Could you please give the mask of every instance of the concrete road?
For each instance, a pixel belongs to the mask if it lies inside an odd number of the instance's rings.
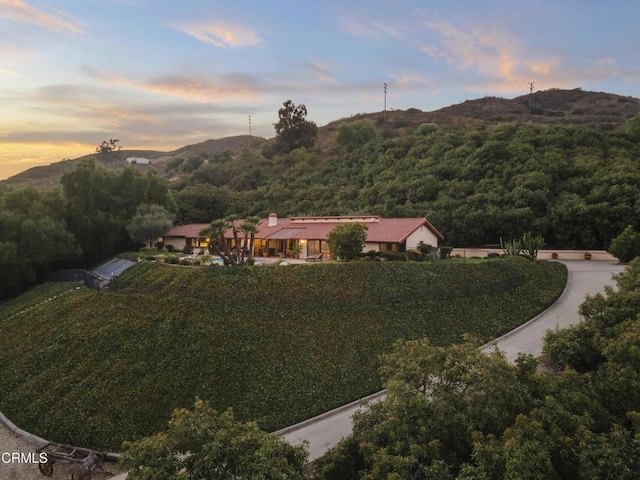
[[[520,352],[540,356],[542,349],[542,339],[546,330],[570,325],[580,322],[578,308],[588,294],[592,295],[604,291],[604,285],[615,286],[612,275],[623,271],[625,267],[614,261],[598,261],[569,260],[560,262],[567,266],[569,272],[567,286],[563,294],[552,307],[520,327],[510,332],[483,348],[487,350],[497,347],[504,351],[509,361],[514,361]],[[385,397],[384,391],[363,399],[274,433],[279,435],[290,443],[297,445],[308,441],[309,460],[312,461],[322,456],[329,449],[352,432],[352,414],[369,401],[379,401]]]
[[[561,328],[578,323],[580,319],[578,312],[579,305],[584,301],[586,296],[604,292],[604,285],[616,286],[611,275],[624,271],[625,266],[613,261],[598,261],[568,260],[562,262],[568,267],[568,280],[567,287],[561,297],[552,307],[525,324],[499,338],[490,345],[483,347],[486,351],[494,345],[504,352],[508,359],[513,362],[519,353],[532,354],[538,357],[542,351],[542,339],[546,331],[550,329]]]

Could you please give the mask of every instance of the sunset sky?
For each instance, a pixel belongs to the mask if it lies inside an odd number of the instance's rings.
[[[528,82],[534,82],[536,91],[552,88],[580,88],[640,97],[640,0],[409,0],[367,1],[233,0],[0,0],[0,180],[34,166],[92,153],[102,141],[117,137],[123,147],[168,150],[210,139],[249,133],[249,115],[253,134],[272,138],[278,110],[287,98],[307,106],[309,119],[320,125],[358,113],[381,111],[384,104],[383,83],[388,84],[387,109],[416,108],[429,111],[470,99],[492,96],[511,98],[528,92]]]

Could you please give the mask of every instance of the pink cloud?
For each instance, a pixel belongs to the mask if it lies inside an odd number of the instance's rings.
[[[72,21],[68,15],[62,12],[49,13],[28,4],[21,0],[0,0],[0,16],[18,23],[35,25],[39,27],[55,31],[68,32],[75,34],[80,34],[84,32],[78,21]]]
[[[219,48],[255,47],[261,44],[262,40],[254,30],[250,27],[223,21],[214,21],[210,23],[203,23],[199,22],[195,23],[174,26],[174,28],[187,34],[205,43],[211,44]]]

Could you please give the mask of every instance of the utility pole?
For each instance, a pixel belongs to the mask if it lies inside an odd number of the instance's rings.
[[[529,82],[528,85],[530,90],[529,103],[529,114],[531,114],[532,108],[532,95],[534,86],[534,82]]]
[[[383,116],[383,120],[386,120],[386,112],[387,108],[386,107],[387,89],[387,83],[384,83],[383,92],[384,90],[384,107]]]

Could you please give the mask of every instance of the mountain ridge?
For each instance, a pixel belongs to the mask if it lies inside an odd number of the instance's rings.
[[[585,125],[605,131],[622,130],[627,120],[640,112],[640,99],[611,93],[586,91],[580,88],[568,89],[553,88],[508,99],[502,97],[490,96],[469,100],[428,112],[415,108],[367,113],[361,113],[335,120],[319,128],[315,147],[327,153],[335,143],[335,138],[339,124],[366,119],[371,120],[379,130],[393,136],[408,135],[422,123],[435,123],[444,128],[478,128],[484,125],[506,122],[524,123]],[[110,167],[121,168],[126,158],[132,156],[142,156],[152,160],[152,167],[164,174],[165,163],[172,158],[196,156],[206,157],[225,150],[237,152],[245,148],[255,148],[267,140],[261,137],[239,135],[217,139],[212,139],[166,152],[153,150],[125,149],[118,152],[119,160]],[[82,159],[95,157],[91,154],[71,160],[64,160],[45,166],[34,167],[1,181],[0,185],[14,189],[30,186],[42,189],[54,188],[58,185],[60,177]],[[137,169],[146,169],[149,165],[137,165]]]

